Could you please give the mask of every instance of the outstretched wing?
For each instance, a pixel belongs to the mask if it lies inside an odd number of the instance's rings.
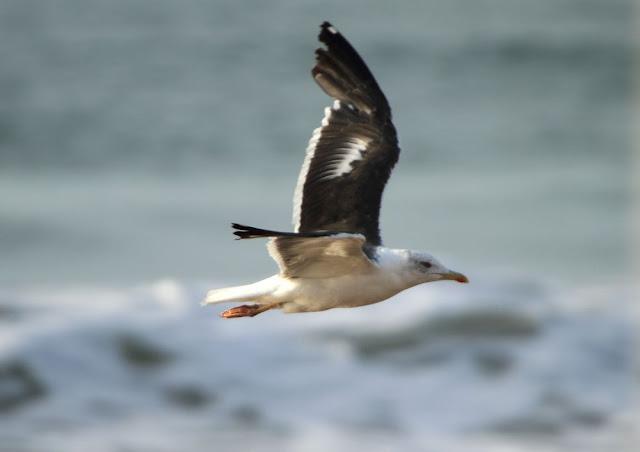
[[[329,278],[349,274],[365,273],[372,270],[376,267],[369,259],[364,252],[365,237],[359,234],[338,234],[319,237],[298,237],[284,236],[271,239],[268,245],[269,253],[278,264],[282,275],[291,278]]]
[[[360,56],[344,37],[330,23],[324,22],[318,39],[327,47],[316,50],[316,64],[312,70],[312,75],[320,87],[334,99],[333,107],[326,107],[321,127],[315,130],[310,140],[295,192],[293,221],[296,232],[307,232],[324,230],[335,231],[346,231],[363,234],[370,244],[377,245],[381,243],[379,228],[379,213],[383,190],[399,155],[396,131],[392,122],[390,106],[373,76]]]

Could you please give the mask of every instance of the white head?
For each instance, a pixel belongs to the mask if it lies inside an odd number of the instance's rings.
[[[428,253],[416,251],[409,251],[409,271],[414,279],[415,278],[417,284],[441,280],[451,280],[463,283],[468,283],[467,277],[444,266],[436,259]]]

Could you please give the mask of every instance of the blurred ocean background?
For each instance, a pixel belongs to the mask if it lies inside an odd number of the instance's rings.
[[[399,2],[159,0],[155,1],[5,0],[0,3],[0,452],[249,451],[636,451],[639,421],[637,349],[637,281],[632,272],[632,214],[633,0],[440,0]],[[471,279],[467,286],[445,282],[417,287],[383,303],[359,309],[295,315],[268,312],[255,319],[224,321],[198,304],[208,288],[255,281],[277,270],[260,241],[232,241],[230,221],[278,229],[290,229],[291,199],[307,141],[329,101],[309,76],[319,23],[330,19],[363,55],[390,100],[403,152],[386,192],[381,216],[386,245],[428,250]]]

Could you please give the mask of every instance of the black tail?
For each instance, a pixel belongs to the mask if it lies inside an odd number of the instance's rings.
[[[328,22],[324,22],[321,26],[321,31],[318,39],[326,45],[326,49],[316,49],[316,64],[312,70],[312,74],[316,82],[329,96],[353,105],[358,109],[368,113],[377,112],[386,115],[391,115],[387,100],[378,85],[374,77],[363,60],[357,52],[335,27]]]
[[[232,227],[236,230],[232,233],[237,236],[237,240],[242,239],[273,237],[322,237],[336,234],[337,232],[322,231],[312,232],[296,233],[276,231],[263,229],[235,223],[232,223]]]

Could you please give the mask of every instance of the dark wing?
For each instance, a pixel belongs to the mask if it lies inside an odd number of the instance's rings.
[[[352,274],[360,274],[369,272],[376,268],[363,251],[363,246],[365,242],[365,236],[358,234],[335,234],[319,237],[301,237],[281,236],[271,239],[268,245],[269,253],[279,265],[281,275],[291,278],[328,278]]]
[[[362,233],[370,244],[377,245],[381,243],[379,228],[379,213],[383,190],[399,155],[396,131],[392,121],[390,108],[385,97],[367,66],[349,42],[329,23],[324,22],[318,39],[326,45],[326,49],[321,48],[316,51],[316,64],[312,70],[313,78],[327,94],[335,99],[333,106],[326,108],[321,127],[315,130],[310,140],[295,192],[293,223],[296,232],[307,232],[323,230]]]

